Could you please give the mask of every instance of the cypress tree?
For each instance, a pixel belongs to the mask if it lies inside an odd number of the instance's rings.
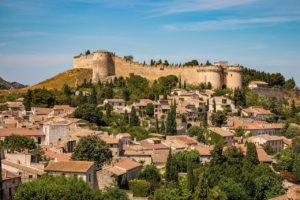
[[[92,87],[92,89],[91,94],[89,99],[89,103],[92,104],[96,105],[97,103],[97,92],[95,87]]]
[[[130,126],[138,126],[139,124],[139,119],[137,115],[135,107],[133,106],[130,113]]]
[[[178,173],[177,168],[176,161],[174,157],[173,158],[171,150],[170,148],[169,153],[167,160],[166,167],[165,178],[167,182],[177,182],[178,180]]]
[[[3,187],[2,172],[2,155],[0,155],[0,172],[1,176],[0,177],[0,200],[3,200]]]
[[[165,126],[165,122],[162,120],[160,129],[161,133],[165,133],[166,129]]]
[[[295,100],[292,100],[291,108],[290,113],[291,113],[291,117],[293,117],[293,119],[296,115],[297,111],[295,103]]]
[[[258,156],[257,154],[256,147],[254,143],[249,143],[245,144],[247,145],[247,152],[245,158],[244,156],[243,171],[250,172],[252,171],[255,166],[259,164]]]
[[[126,109],[124,114],[123,121],[124,124],[129,124],[129,116],[127,111]]]
[[[171,110],[168,112],[166,126],[166,131],[168,135],[173,135],[177,134],[177,130],[176,117],[176,103],[174,100],[174,102],[171,106]]]
[[[214,98],[213,101],[213,112],[216,113],[216,102]]]
[[[159,124],[158,118],[156,116],[156,125],[155,123],[156,127],[156,132],[159,133],[160,133]]]
[[[208,181],[208,177],[203,173],[201,173],[199,177],[199,182],[198,180],[197,188],[194,195],[194,199],[201,200],[207,200],[208,198],[209,190],[210,190]]]
[[[193,171],[192,160],[190,156],[189,155],[187,162],[187,187],[189,191],[193,192],[194,190],[195,184],[194,186],[195,179]]]

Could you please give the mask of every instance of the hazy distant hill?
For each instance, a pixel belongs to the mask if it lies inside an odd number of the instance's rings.
[[[43,88],[48,89],[60,89],[62,88],[64,84],[66,84],[72,87],[76,87],[78,84],[82,84],[85,78],[88,82],[92,77],[92,70],[90,69],[73,69],[60,73],[57,75],[44,81],[34,85],[21,89],[20,92],[23,92],[29,89]]]
[[[9,82],[0,77],[0,89],[5,89],[3,90],[10,89],[20,89],[26,87],[26,85],[21,84],[17,82]]]

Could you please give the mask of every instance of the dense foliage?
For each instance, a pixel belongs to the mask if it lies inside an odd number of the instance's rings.
[[[34,140],[28,137],[17,135],[13,135],[5,137],[4,141],[2,145],[5,149],[7,149],[11,151],[18,151],[18,152],[22,151],[26,149],[28,150],[32,150],[36,148],[36,144],[35,144]]]
[[[249,82],[254,81],[264,81],[268,83],[270,87],[275,87],[291,89],[295,88],[295,82],[293,79],[285,80],[284,76],[280,73],[268,73],[260,71],[258,71],[254,69],[244,68],[243,73],[243,85],[246,86],[247,86]]]
[[[24,183],[19,187],[14,197],[15,200],[42,200],[46,199],[50,200],[65,199],[79,199],[102,200],[127,200],[128,198],[126,193],[117,188],[113,187],[107,188],[104,192],[94,189],[88,184],[81,179],[76,177],[68,177],[56,175],[57,176],[45,175],[31,182]]]
[[[107,144],[97,136],[87,136],[80,138],[80,139],[78,143],[77,143],[74,151],[72,155],[72,159],[75,160],[94,161],[97,167],[100,168],[108,161],[112,159],[112,153]]]
[[[84,199],[99,200],[103,199],[100,192],[91,188],[90,186],[81,179],[73,177],[66,178],[65,176],[53,176],[47,175],[39,178],[31,182],[23,183],[18,189],[14,197],[15,200],[40,200],[47,199],[51,200],[64,199]]]

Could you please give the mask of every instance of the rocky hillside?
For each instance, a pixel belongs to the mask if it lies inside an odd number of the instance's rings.
[[[26,87],[26,85],[21,84],[17,82],[9,82],[0,77],[0,88],[1,90],[14,89],[20,89]]]

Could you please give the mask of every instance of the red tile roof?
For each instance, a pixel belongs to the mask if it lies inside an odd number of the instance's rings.
[[[4,137],[9,136],[15,134],[15,135],[30,136],[45,136],[45,135],[42,130],[43,129],[35,129],[19,128],[2,128],[4,129],[0,129],[0,137]]]
[[[83,173],[88,171],[94,164],[94,162],[86,161],[60,161],[58,162],[49,162],[48,166],[45,169],[45,171],[49,171],[64,172],[79,172]]]
[[[141,167],[141,164],[132,160],[128,159],[124,159],[126,160],[123,160],[114,164],[114,166],[125,170],[127,171],[137,168],[137,167]]]

